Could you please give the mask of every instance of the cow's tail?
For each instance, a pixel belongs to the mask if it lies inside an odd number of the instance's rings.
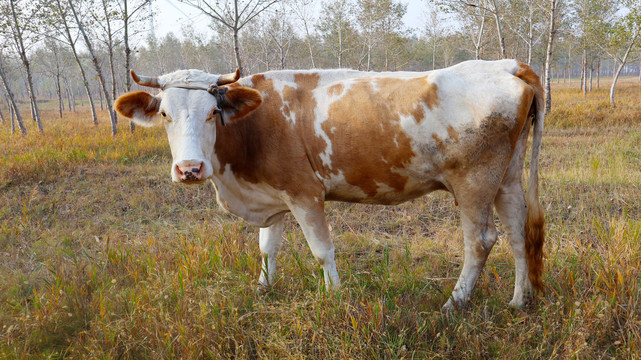
[[[525,245],[528,263],[529,278],[536,291],[544,291],[544,286],[542,281],[543,263],[544,225],[544,211],[539,201],[538,186],[538,166],[544,126],[544,91],[538,75],[528,66],[524,64],[520,64],[520,70],[516,75],[533,88],[535,94],[535,98],[533,104],[533,136],[530,167],[530,173],[526,197],[527,205],[527,215],[525,225]]]

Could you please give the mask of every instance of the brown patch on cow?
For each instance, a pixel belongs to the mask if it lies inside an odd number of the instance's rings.
[[[313,121],[304,117],[313,115],[314,101],[310,102],[311,92],[317,85],[318,74],[304,74],[305,81],[301,78],[301,83],[296,90],[286,86],[286,91],[291,108],[286,111],[296,112],[297,119],[296,128],[283,114],[284,102],[280,94],[275,90],[273,81],[260,74],[252,76],[253,88],[264,96],[265,100],[260,107],[243,118],[224,126],[217,122],[216,135],[215,152],[221,166],[220,170],[221,174],[225,172],[225,168],[229,166],[236,177],[251,183],[265,183],[276,189],[285,191],[293,200],[303,197],[315,197],[322,198],[322,185],[315,175],[306,154],[305,146],[300,135],[298,127]]]
[[[544,91],[543,87],[542,87],[540,78],[532,68],[525,63],[519,62],[519,69],[515,75],[515,76],[519,78],[532,87],[537,94],[543,97]]]
[[[450,138],[454,140],[454,142],[459,142],[458,132],[456,131],[452,125],[450,125],[449,127],[448,125],[447,131]]]
[[[341,83],[337,83],[337,84],[330,86],[327,93],[328,93],[329,96],[336,96],[341,94],[344,90],[344,85]]]
[[[441,150],[443,153],[445,150],[445,145],[443,141],[443,140],[440,139],[437,134],[433,133],[432,136],[439,150]]]
[[[331,104],[328,111],[328,118],[320,126],[331,141],[332,153],[329,166],[323,163],[320,155],[326,151],[327,145],[322,138],[316,137],[315,151],[313,155],[314,163],[323,177],[342,174],[348,184],[359,188],[369,197],[375,197],[379,190],[379,185],[386,185],[398,192],[403,192],[408,178],[397,171],[404,168],[415,155],[411,146],[411,140],[401,128],[399,105],[395,100],[403,96],[390,97],[394,91],[391,81],[387,89],[376,91],[370,79],[357,79],[340,99]],[[329,193],[327,198],[341,200],[343,195]],[[401,80],[395,80],[401,83],[407,83]]]
[[[117,112],[127,118],[133,118],[135,111],[142,111],[147,116],[153,116],[158,112],[160,103],[159,99],[144,91],[138,91],[125,94],[119,97],[115,102],[114,106]]]
[[[521,99],[517,108],[516,115],[516,122],[515,126],[511,129],[510,134],[510,138],[513,144],[517,143],[525,125],[528,124],[527,119],[531,119],[534,113],[536,107],[534,104],[534,90],[529,86],[523,86],[523,92],[521,95]]]
[[[439,105],[440,101],[438,95],[438,86],[434,83],[429,81],[427,76],[404,80],[385,77],[376,79],[377,92],[380,97],[380,101],[388,102],[388,104],[392,110],[404,116],[412,115],[416,122],[420,123],[425,116],[423,105],[432,110]]]

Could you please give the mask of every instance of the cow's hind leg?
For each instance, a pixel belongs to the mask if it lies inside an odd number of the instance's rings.
[[[315,200],[293,203],[289,205],[291,211],[294,216],[300,225],[313,255],[323,267],[325,284],[327,288],[335,287],[339,287],[340,282],[334,258],[335,254],[335,249],[330,234],[324,211],[324,203],[320,200]]]
[[[284,215],[280,215],[277,221],[270,226],[265,228],[261,228],[259,234],[259,244],[262,257],[262,266],[259,283],[264,286],[268,286],[273,283],[276,266],[277,255],[282,245],[282,236],[284,228]]]
[[[526,257],[525,240],[525,223],[527,211],[526,203],[520,181],[516,181],[502,186],[495,200],[495,206],[501,222],[504,226],[513,252],[515,264],[515,283],[513,299],[508,304],[513,307],[520,308],[526,305],[532,299],[534,294],[532,285],[528,275],[528,265]]]
[[[481,271],[491,250],[497,239],[497,233],[493,221],[493,208],[491,203],[482,206],[461,204],[461,216],[464,235],[464,243],[465,255],[463,268],[450,298],[443,307],[444,311],[464,306],[468,300],[475,286]]]

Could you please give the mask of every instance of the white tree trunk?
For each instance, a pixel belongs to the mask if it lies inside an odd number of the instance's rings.
[[[110,115],[112,135],[116,136],[117,132],[117,116],[114,109],[113,109],[111,97],[107,89],[103,74],[97,58],[93,49],[93,47],[90,41],[82,23],[79,18],[74,6],[73,0],[68,0],[69,5],[71,9],[79,29],[84,39],[86,47],[90,54],[101,86],[103,91],[104,96],[106,100],[108,109]]]
[[[548,34],[547,48],[546,53],[544,82],[545,98],[545,114],[549,113],[551,109],[551,86],[550,81],[551,65],[552,61],[554,40],[556,33],[556,25],[555,27],[556,14],[558,6],[558,0],[550,0],[550,16]]]
[[[616,83],[621,72],[627,61],[628,56],[639,35],[638,31],[633,37],[629,44],[623,57],[619,64],[618,68],[614,76],[610,91],[610,104],[614,107],[616,106],[615,101],[615,89]]]

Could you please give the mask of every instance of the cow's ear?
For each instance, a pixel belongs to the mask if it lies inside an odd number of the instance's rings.
[[[114,107],[118,113],[125,117],[133,120],[137,124],[142,126],[149,127],[159,123],[160,118],[159,113],[160,99],[144,91],[134,91],[121,96],[116,100]]]
[[[263,101],[262,96],[258,91],[248,87],[238,86],[226,88],[226,92],[222,87],[220,90],[225,91],[221,97],[224,103],[220,104],[225,114],[225,120],[234,121],[242,118],[248,115],[252,112],[260,107]]]

